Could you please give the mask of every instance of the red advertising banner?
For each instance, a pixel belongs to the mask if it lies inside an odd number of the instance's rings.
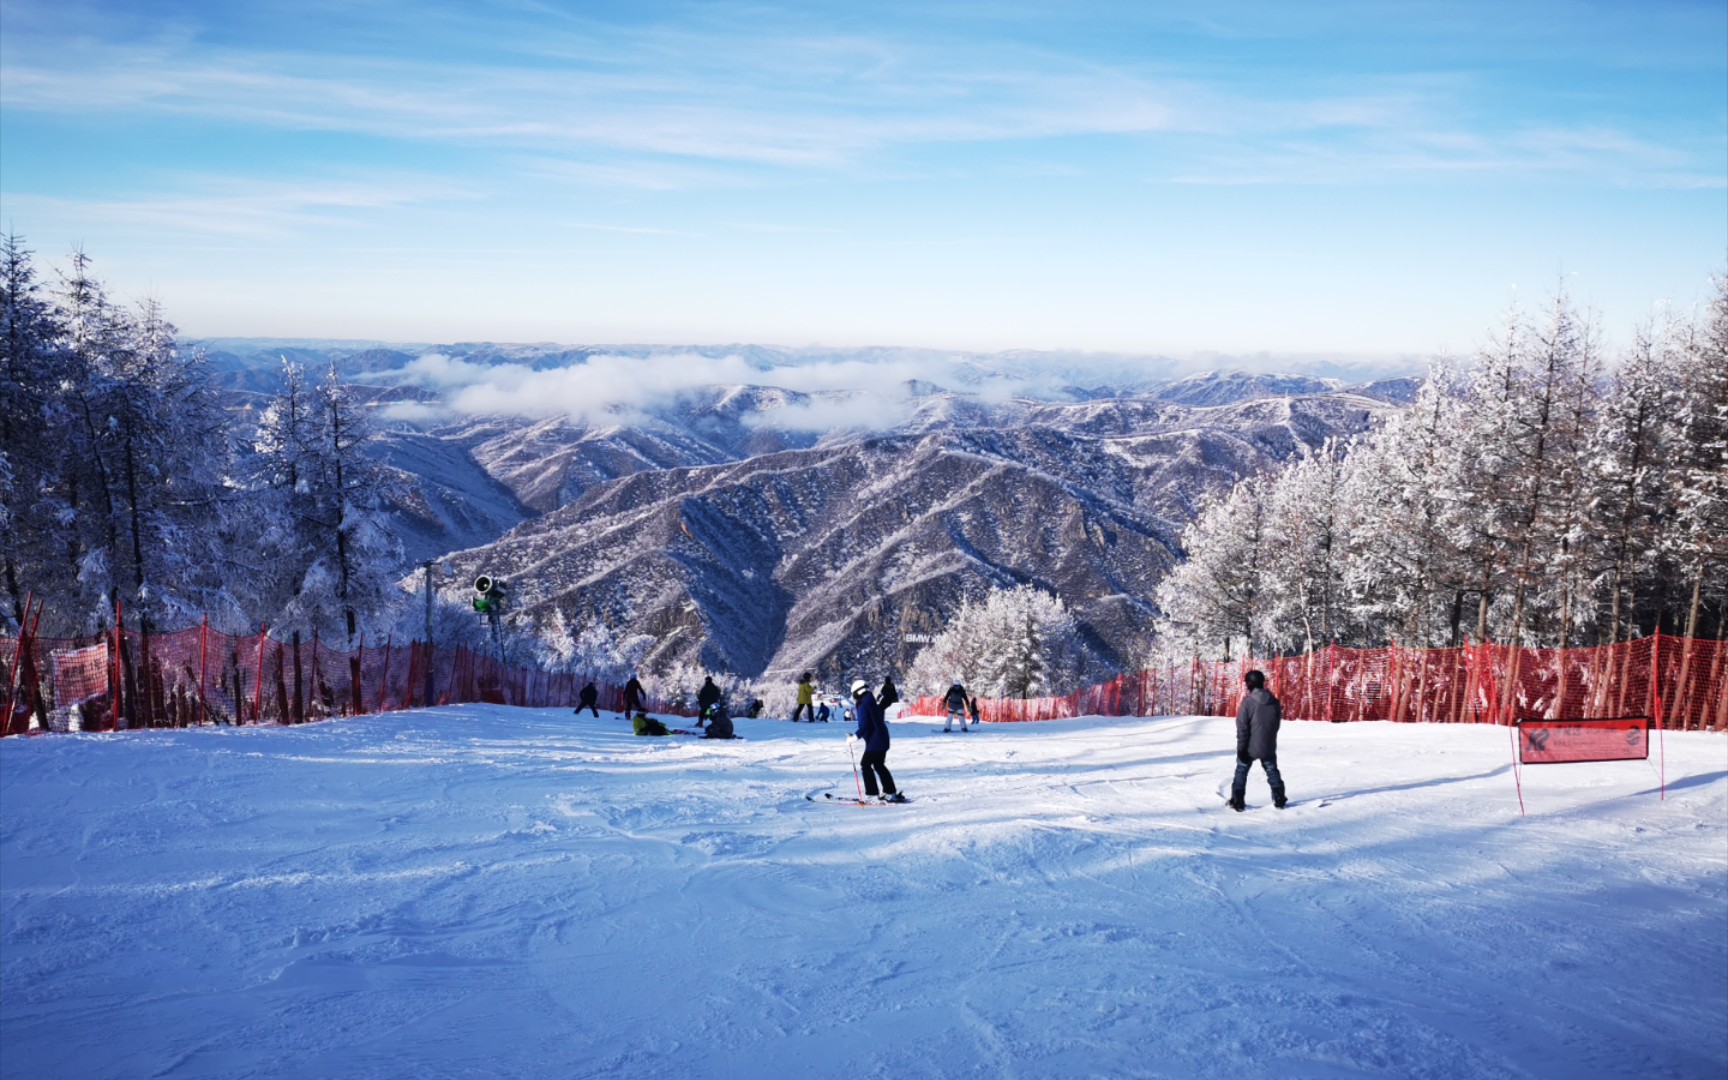
[[[55,701],[62,707],[78,704],[99,696],[108,690],[109,670],[107,643],[103,642],[89,647],[56,651],[51,654]]]
[[[1648,717],[1618,717],[1539,720],[1526,719],[1517,722],[1520,764],[1593,762],[1623,760],[1646,760],[1649,755],[1649,732],[1652,724]]]

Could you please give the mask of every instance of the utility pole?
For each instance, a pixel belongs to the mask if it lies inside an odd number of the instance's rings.
[[[425,578],[425,668],[424,701],[426,706],[430,706],[434,703],[433,642],[432,624],[433,620],[433,570],[434,560],[428,560],[423,563]]]

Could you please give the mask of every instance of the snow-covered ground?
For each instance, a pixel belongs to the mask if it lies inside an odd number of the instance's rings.
[[[739,720],[742,742],[633,738],[618,718],[574,719],[566,712],[462,706],[305,726],[12,739],[0,743],[0,1070],[6,1077],[1224,1077],[1722,1077],[1728,1070],[1728,737],[1696,733],[1665,736],[1668,801],[1659,801],[1656,761],[1527,768],[1520,818],[1504,728],[1286,723],[1280,753],[1295,805],[1273,811],[1257,770],[1245,815],[1221,807],[1233,758],[1228,719],[1085,719],[941,736],[924,722],[897,722],[889,762],[913,804],[863,808],[820,801],[854,786],[842,727]]]

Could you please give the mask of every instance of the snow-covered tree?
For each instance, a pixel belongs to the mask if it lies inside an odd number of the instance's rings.
[[[957,680],[972,692],[981,696],[1026,698],[1064,692],[1089,671],[1088,651],[1081,639],[1076,621],[1057,597],[1031,585],[993,591],[981,601],[965,603],[946,629],[920,651],[906,677],[907,694],[937,694]]]
[[[1690,332],[1683,351],[1685,396],[1680,418],[1675,492],[1676,524],[1670,543],[1689,588],[1683,634],[1697,636],[1703,605],[1716,603],[1718,634],[1728,612],[1728,514],[1728,274],[1715,282],[1716,289],[1701,320]]]
[[[283,388],[261,416],[252,471],[259,488],[255,519],[263,561],[261,597],[270,624],[302,633],[314,630],[349,649],[356,647],[363,627],[387,620],[407,596],[396,584],[402,551],[385,515],[389,474],[364,451],[371,427],[367,413],[333,367],[315,386],[292,364],[284,364]]]
[[[1159,583],[1154,596],[1161,612],[1158,634],[1166,652],[1230,658],[1234,649],[1253,657],[1257,640],[1262,640],[1267,612],[1262,608],[1269,554],[1268,524],[1264,501],[1269,478],[1254,477],[1238,482],[1225,496],[1204,502],[1195,520],[1183,531],[1181,546],[1187,557]]]
[[[1344,447],[1329,439],[1318,450],[1304,453],[1276,476],[1265,497],[1268,541],[1265,545],[1264,605],[1259,617],[1265,642],[1274,649],[1311,651],[1336,639],[1343,626],[1352,508],[1345,498]]]

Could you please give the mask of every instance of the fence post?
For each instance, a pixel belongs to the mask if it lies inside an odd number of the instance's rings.
[[[201,623],[199,652],[200,658],[198,696],[199,705],[198,714],[198,723],[201,727],[206,723],[208,714],[207,694],[207,659],[208,617],[206,613]]]
[[[0,726],[0,736],[10,734],[13,721],[17,689],[21,679],[21,664],[23,653],[29,633],[30,614],[33,598],[33,591],[28,591],[24,607],[8,681],[8,689],[4,722]]]
[[[1650,689],[1650,717],[1659,730],[1663,727],[1662,706],[1662,695],[1660,685],[1660,656],[1661,634],[1659,625],[1651,638]]]
[[[252,714],[254,723],[261,723],[261,705],[263,694],[263,657],[267,631],[267,624],[261,624],[256,655],[254,698]]]

